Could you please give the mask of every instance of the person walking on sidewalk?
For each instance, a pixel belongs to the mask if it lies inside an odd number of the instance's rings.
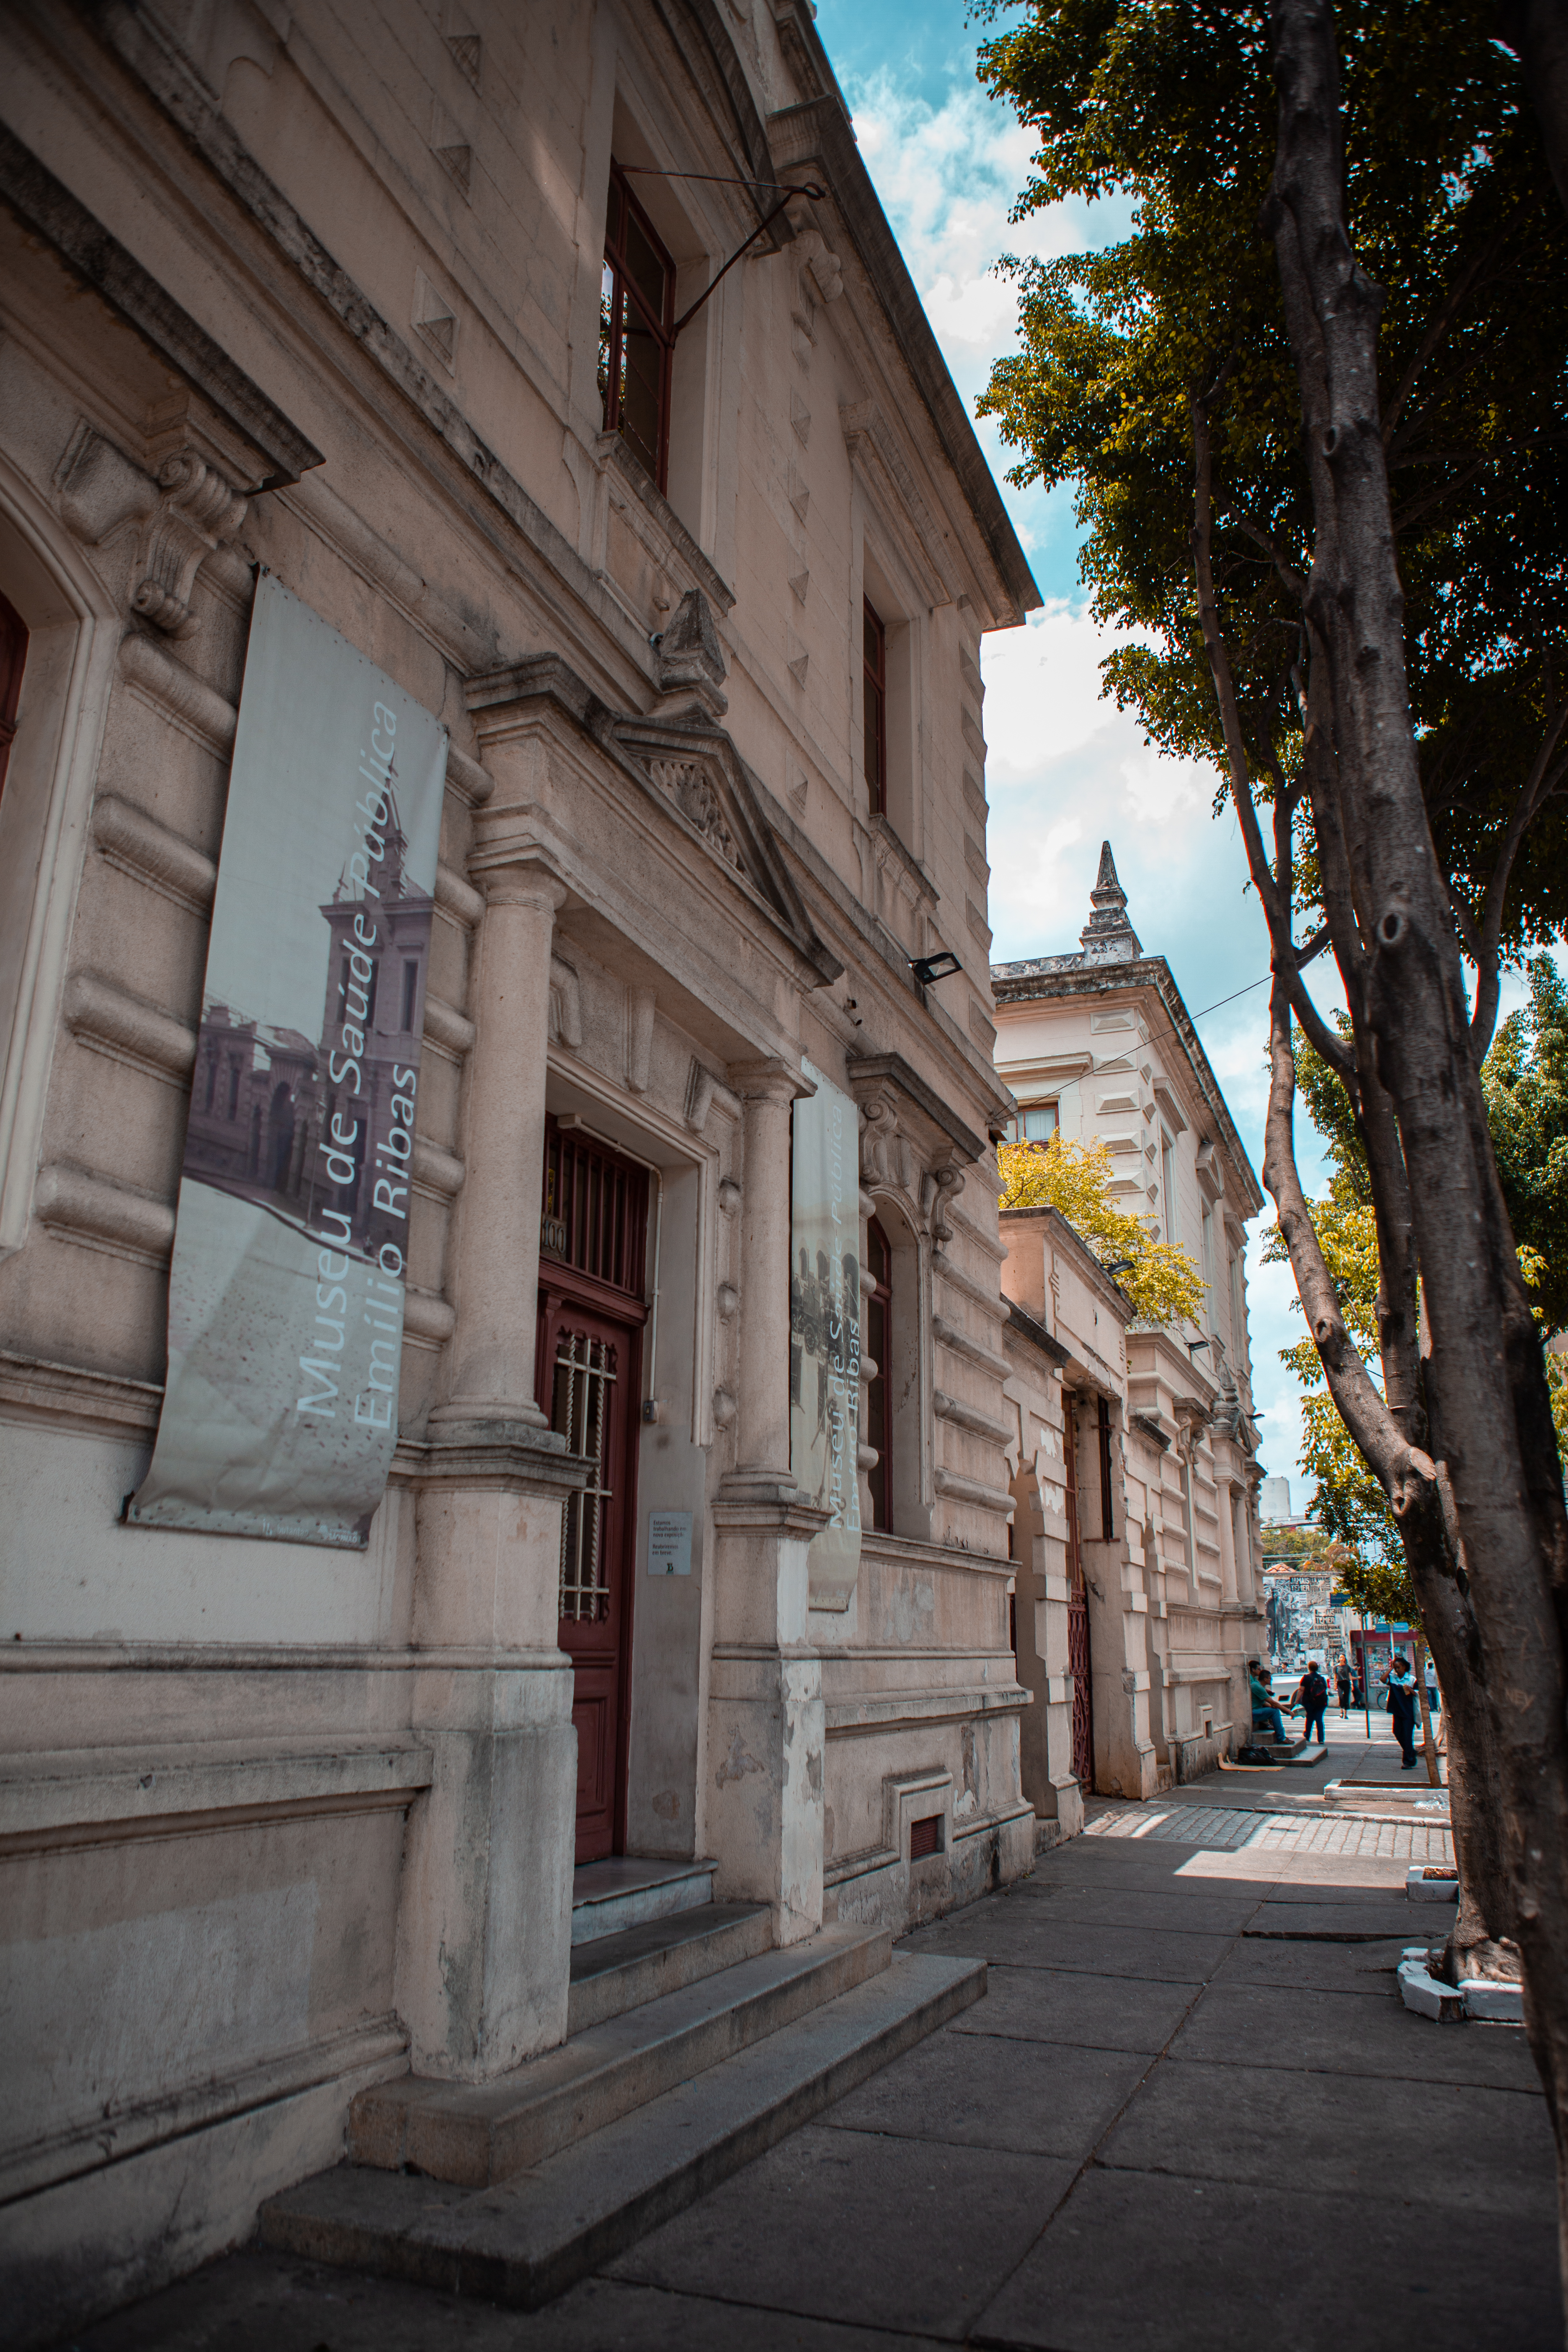
[[[1342,1653],[1336,1664],[1335,1678],[1342,1717],[1348,1717],[1352,1691],[1352,1676],[1348,1658]]]
[[[1326,1744],[1324,1717],[1328,1697],[1328,1685],[1316,1660],[1310,1660],[1298,1687],[1297,1696],[1301,1706],[1303,1718],[1302,1742],[1310,1743],[1315,1735],[1320,1743]]]
[[[1417,1704],[1415,1679],[1404,1654],[1394,1654],[1388,1675],[1383,1678],[1387,1686],[1391,1727],[1402,1750],[1402,1769],[1407,1771],[1415,1769],[1416,1759],[1414,1744],[1414,1728]]]

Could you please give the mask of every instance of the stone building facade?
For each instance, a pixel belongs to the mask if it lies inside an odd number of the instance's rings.
[[[711,1858],[715,1895],[763,1906],[778,1947],[854,1919],[898,1927],[1026,1869],[1034,1848],[1012,1649],[994,1139],[1009,1108],[992,1063],[979,643],[1039,598],[870,184],[805,0],[537,5],[175,0],[79,10],[20,1],[0,25],[0,594],[17,721],[0,809],[0,1456],[7,2097],[0,2130],[0,2240],[42,2332],[231,2242],[268,2191],[334,2159],[355,2091],[405,2076],[482,2085],[563,2040],[577,1863]],[[318,1039],[258,1030],[257,1005],[202,1017],[202,984],[256,569],[263,566],[450,730],[439,872],[381,987],[377,1035],[423,1031],[397,1454],[363,1551],[133,1528],[121,1518],[159,1425],[175,1201],[188,1119],[242,1185],[296,1191],[324,1108]],[[812,1094],[806,1063],[853,1099],[861,1130],[859,1264],[885,1355],[862,1361],[859,1572],[846,1606],[811,1607],[805,1556],[824,1516],[801,1499],[789,1456],[791,1107]],[[580,1346],[615,1397],[614,1442],[559,1408]],[[648,1574],[651,1514],[690,1515],[689,1574]],[[617,1533],[583,1569],[584,1493]]]
[[[1078,1827],[1083,1787],[1136,1799],[1202,1772],[1245,1738],[1250,1717],[1245,1663],[1265,1642],[1245,1268],[1246,1224],[1263,1197],[1166,961],[1142,952],[1107,844],[1079,951],[994,966],[998,1069],[1016,1098],[1016,1134],[1103,1139],[1111,1154],[1117,1202],[1189,1251],[1205,1280],[1199,1321],[1160,1330],[1138,1325],[1112,1276],[1053,1208],[1003,1211],[1004,1289],[1013,1307],[1004,1333],[1015,1484],[1019,1675],[1037,1702],[1023,1727],[1024,1786],[1042,1818]]]

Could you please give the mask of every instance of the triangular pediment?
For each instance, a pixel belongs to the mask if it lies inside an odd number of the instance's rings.
[[[668,719],[614,716],[601,734],[628,769],[713,860],[749,885],[803,955],[826,978],[837,977],[840,966],[815,930],[763,810],[753,779],[726,732],[698,709]]]

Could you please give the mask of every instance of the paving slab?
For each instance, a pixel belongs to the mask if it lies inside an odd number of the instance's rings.
[[[956,2037],[943,2030],[884,2070],[819,2118],[825,2126],[1084,2160],[1152,2063],[1147,2055],[1048,2042]]]
[[[1288,1881],[1261,1889],[1268,1911],[1330,1906],[1353,1912],[1381,1910],[1393,1916],[1405,1916],[1400,1906],[1409,1902],[1402,1894],[1392,1894],[1384,1885],[1349,1885],[1329,1889],[1314,1883]],[[1408,1871],[1409,1863],[1400,1864],[1402,1871]],[[1300,1861],[1313,1859],[1310,1855],[1296,1858]],[[1206,1895],[1215,1890],[1205,1889]]]
[[[1369,2097],[1363,2083],[1352,2077],[1167,2058],[1156,2064],[1129,2112],[1100,2147],[1100,2159],[1106,2167],[1356,2194],[1365,2212],[1403,2202],[1486,2213],[1555,2208],[1554,2153],[1543,2100],[1511,2090],[1406,2080],[1393,2095]]]
[[[1426,1909],[1413,1909],[1402,1892],[1395,1896],[1353,1905],[1333,1901],[1280,1903],[1266,1902],[1254,1907],[1243,1932],[1250,1938],[1275,1937],[1329,1941],[1349,1939],[1373,1940],[1392,1936],[1420,1937],[1426,1933],[1431,1915]],[[1446,1918],[1436,1933],[1447,1932]]]
[[[1289,1883],[1317,1893],[1317,1899],[1337,1900],[1341,1889],[1402,1890],[1409,1859],[1403,1851],[1398,1855],[1352,1854],[1347,1853],[1266,1849],[1249,1844],[1242,1853],[1214,1850],[1193,1852],[1182,1864],[1177,1874],[1182,1882],[1267,1882],[1279,1888]]]
[[[986,1998],[952,2022],[952,2032],[1150,2054],[1163,2048],[1188,2011],[1199,1989],[1190,1985],[1122,1978],[1101,1978],[1078,1971],[994,1964],[988,1969]]]
[[[959,2341],[1031,2245],[1075,2176],[1072,2162],[857,2133],[810,2125],[620,2258],[609,2274],[689,2294]],[[747,2340],[749,2315],[736,2314],[736,2343]]]
[[[1288,2347],[1288,2352],[1391,2352],[1392,2347],[1463,2345],[1468,2352],[1532,2352],[1563,2343],[1554,2229],[1549,2214],[1453,2212],[1394,2201],[1369,2215],[1354,2197],[1089,2170],[973,2329],[974,2346],[1058,2352],[1215,2352],[1215,2347]]]
[[[1407,1935],[1372,1944],[1238,1937],[1210,1980],[1211,1985],[1234,1984],[1279,1985],[1388,1997],[1394,1986],[1394,1971],[1405,1946],[1415,1939]]]
[[[618,2281],[587,2279],[550,2308],[526,2317],[485,2303],[315,2265],[276,2252],[245,2250],[71,2337],[76,2352],[734,2352],[740,2316],[748,2352],[913,2352],[935,2340],[754,2309],[739,2315],[731,2305]]]
[[[898,1949],[909,1953],[930,1952],[1017,1962],[1089,1973],[1197,1984],[1209,1979],[1231,1948],[1232,1937],[1212,1934],[1190,1934],[1173,1929],[1123,1928],[1057,1920],[1046,1902],[981,1903],[905,1938]]]
[[[1014,1900],[1048,1906],[1052,1923],[1065,1919],[1089,1926],[1167,1929],[1186,1934],[1233,1935],[1250,1923],[1258,1908],[1258,1898],[1221,1889],[1195,1891],[1180,1886],[1106,1887],[1066,1880],[1046,1888],[1030,1882],[1015,1891]]]
[[[1170,2045],[1172,2057],[1310,2072],[1484,2085],[1540,2097],[1541,2083],[1522,2032],[1438,2030],[1404,2007],[1390,1980],[1385,2001],[1363,2009],[1351,1993],[1295,1989],[1216,1985],[1207,1988]]]

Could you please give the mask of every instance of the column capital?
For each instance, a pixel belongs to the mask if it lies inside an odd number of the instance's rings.
[[[784,1103],[811,1097],[816,1092],[814,1083],[796,1066],[779,1057],[768,1057],[727,1066],[730,1082],[743,1102]]]
[[[568,887],[545,861],[536,855],[497,847],[491,852],[479,851],[468,858],[468,873],[473,885],[483,894],[488,906],[520,906],[555,914],[570,894]]]

